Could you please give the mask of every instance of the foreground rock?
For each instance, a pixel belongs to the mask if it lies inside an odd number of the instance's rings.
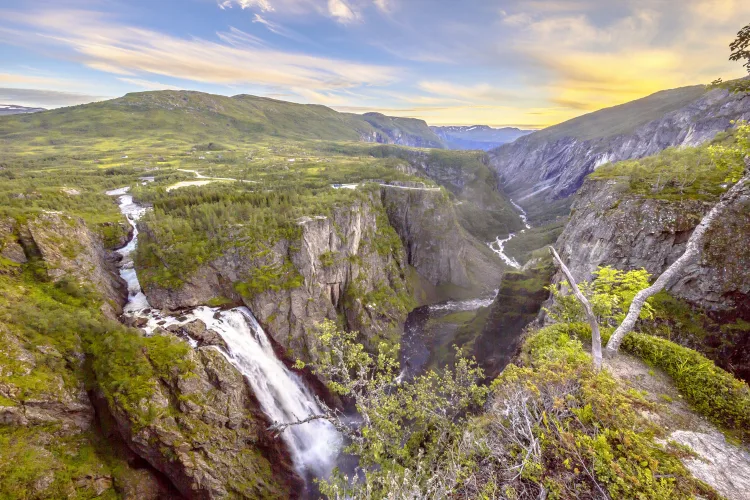
[[[660,370],[651,368],[635,357],[621,354],[605,360],[605,367],[609,370],[620,380],[642,393],[656,407],[651,411],[646,412],[645,416],[670,432],[669,439],[689,447],[696,455],[682,458],[685,467],[697,478],[708,484],[729,500],[745,500],[750,489],[750,453],[744,445],[730,444],[718,429],[703,417],[692,410],[675,388],[669,376]]]
[[[135,414],[116,401],[110,401],[110,407],[120,433],[130,448],[157,470],[163,473],[182,494],[188,498],[205,499],[234,497],[247,498],[296,498],[302,483],[292,468],[291,461],[282,444],[266,430],[269,424],[241,374],[212,346],[188,351],[187,361],[193,366],[189,376],[178,376],[176,372],[170,377],[161,379],[151,400],[143,403],[150,405],[145,420],[141,413]]]

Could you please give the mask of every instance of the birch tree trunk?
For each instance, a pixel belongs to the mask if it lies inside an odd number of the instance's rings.
[[[740,195],[744,187],[750,180],[750,159],[746,158],[744,162],[748,165],[742,178],[726,192],[722,196],[717,204],[704,217],[693,232],[686,245],[685,252],[670,266],[663,272],[651,286],[640,291],[636,294],[631,304],[627,315],[609,339],[605,352],[609,356],[615,354],[618,350],[623,339],[633,328],[647,299],[664,289],[684,268],[690,262],[699,255],[701,246],[707,230],[720,218],[723,213]]]
[[[592,355],[595,370],[600,371],[602,363],[602,354],[601,337],[597,321],[590,303],[580,290],[574,278],[567,267],[563,262],[554,248],[550,246],[550,251],[564,275],[565,275],[572,290],[575,296],[581,303],[584,309],[585,314],[592,331]]]

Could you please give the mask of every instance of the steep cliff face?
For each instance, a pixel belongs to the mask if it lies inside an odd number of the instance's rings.
[[[554,274],[555,268],[549,259],[539,262],[532,262],[521,271],[509,271],[503,274],[498,294],[490,307],[483,327],[473,346],[473,354],[483,369],[488,380],[494,379],[512,360],[518,353],[522,344],[522,335],[525,328],[534,321],[548,295],[548,291],[544,289]]]
[[[460,225],[454,207],[444,192],[438,190],[414,189],[385,186],[381,189],[383,204],[387,210],[389,222],[396,230],[406,251],[408,264],[414,267],[423,283],[433,288],[443,299],[475,296],[497,287],[503,267],[499,260],[488,247],[467,233]]]
[[[57,212],[44,212],[17,226],[18,243],[8,240],[7,249],[19,257],[18,244],[23,247],[26,255],[30,257],[37,257],[43,262],[46,274],[51,281],[72,280],[80,286],[92,286],[99,297],[105,300],[101,310],[111,318],[115,318],[121,311],[126,299],[126,286],[117,273],[114,254],[105,250],[99,237],[90,231],[82,219]]]
[[[582,184],[586,175],[605,163],[648,156],[672,146],[694,146],[711,139],[719,132],[729,128],[731,120],[750,119],[750,101],[721,89],[707,91],[701,86],[661,92],[637,101],[595,112],[521,138],[492,151],[492,164],[498,173],[503,189],[533,217],[542,218],[552,210],[565,210],[569,204],[568,197],[575,193]]]
[[[287,350],[286,355],[307,360],[315,341],[314,327],[325,318],[342,321],[348,329],[359,331],[366,343],[385,338],[399,338],[407,314],[415,304],[413,296],[421,303],[475,295],[496,288],[502,265],[488,247],[461,228],[452,203],[445,192],[435,189],[383,186],[372,189],[357,202],[336,208],[329,216],[305,217],[297,221],[299,238],[279,240],[264,252],[250,254],[240,245],[229,249],[218,258],[202,266],[178,290],[147,284],[145,292],[154,307],[171,310],[223,302],[247,305],[274,340]],[[143,225],[143,238],[153,238],[147,225]]]
[[[591,278],[591,274],[599,265],[609,265],[621,269],[633,269],[644,268],[655,276],[659,274],[683,253],[685,244],[696,225],[713,204],[692,199],[673,201],[642,197],[625,192],[625,187],[613,180],[587,180],[573,204],[571,219],[557,242],[560,253],[576,278],[583,280]],[[722,219],[722,223],[712,228],[704,241],[700,260],[691,264],[679,279],[668,288],[671,293],[691,303],[710,310],[729,310],[747,305],[750,300],[750,277],[747,272],[750,261],[750,193],[746,192]]]
[[[423,120],[408,118],[389,117],[380,113],[370,112],[357,117],[362,119],[372,127],[371,131],[360,131],[361,139],[365,141],[414,147],[433,148],[445,148],[444,143]]]
[[[178,291],[152,286],[145,290],[153,306],[171,310],[211,303],[218,298],[247,305],[273,338],[289,351],[290,355],[306,359],[314,341],[313,327],[326,318],[335,320],[340,316],[349,328],[360,331],[367,340],[380,336],[391,337],[398,334],[409,308],[409,295],[405,278],[407,264],[405,255],[397,235],[389,224],[376,191],[372,196],[350,205],[337,208],[328,216],[306,217],[297,221],[300,237],[294,240],[280,240],[268,251],[250,256],[240,247],[231,249],[212,262],[202,267]],[[148,227],[144,227],[144,236],[148,237]],[[270,285],[263,284],[269,280],[275,282]]]
[[[111,400],[109,406],[120,433],[132,450],[167,477],[184,497],[200,499],[223,498],[295,498],[302,484],[292,467],[290,458],[283,453],[278,441],[266,430],[269,424],[242,375],[231,365],[217,349],[209,346],[187,351],[186,361],[190,367],[189,374],[180,373],[175,367],[166,367],[168,375],[161,377],[149,402],[149,417],[145,422],[116,399]],[[160,335],[172,335],[162,331]]]
[[[725,368],[746,379],[750,378],[750,331],[747,325],[750,318],[750,190],[746,189],[741,197],[709,231],[700,250],[700,258],[689,265],[678,279],[667,287],[669,296],[659,298],[656,304],[665,311],[656,317],[653,324],[643,324],[644,328],[702,352]],[[713,204],[692,199],[678,200],[655,199],[630,193],[624,185],[614,180],[589,180],[585,182],[574,203],[570,221],[557,242],[557,247],[577,280],[587,280],[598,266],[609,265],[619,269],[633,269],[644,268],[656,277],[681,255],[692,231]]]
[[[105,337],[112,318],[122,302],[122,287],[107,253],[100,242],[80,219],[57,213],[32,214],[20,220],[8,218],[0,221],[0,476],[7,479],[0,483],[0,496],[6,498],[49,498],[115,496],[146,499],[173,498],[169,485],[150,468],[139,464],[134,456],[119,439],[106,440],[100,429],[100,414],[92,403],[88,390],[91,384],[88,348],[92,339]]]

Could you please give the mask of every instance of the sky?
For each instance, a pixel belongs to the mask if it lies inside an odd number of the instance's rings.
[[[542,128],[592,111],[636,99],[664,89],[744,76],[742,65],[728,61],[729,45],[738,30],[750,22],[750,0],[135,0],[0,0],[0,103],[52,108],[80,104],[147,90],[186,89],[226,95],[253,94],[302,103],[324,104],[340,111],[360,113],[371,111],[423,119],[432,125],[486,125]]]

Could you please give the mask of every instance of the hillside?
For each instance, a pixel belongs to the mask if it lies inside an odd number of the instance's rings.
[[[518,138],[533,132],[533,130],[523,130],[513,127],[493,128],[486,125],[475,125],[473,126],[433,126],[429,128],[439,137],[440,137],[449,149],[458,149],[462,150],[469,149],[490,150],[502,145],[513,141]]]
[[[363,141],[430,147],[443,147],[440,141],[422,120],[392,118],[381,115],[359,115],[337,112],[322,105],[306,105],[247,95],[228,97],[191,91],[155,91],[133,93],[111,100],[26,115],[12,116],[0,119],[0,142],[10,149],[54,147],[88,147],[116,137],[119,144],[133,144],[154,145],[160,144],[187,145],[210,142],[221,143],[233,142],[244,143],[277,138],[304,140]]]
[[[713,138],[717,133],[730,127],[731,121],[750,118],[750,101],[723,89],[709,90],[702,86],[693,86],[659,92],[645,98],[585,115],[534,133],[491,151],[492,165],[499,174],[502,187],[507,194],[528,211],[532,220],[546,220],[567,212],[570,204],[569,197],[578,190],[587,174],[606,163],[652,155],[671,146],[695,146]]]

